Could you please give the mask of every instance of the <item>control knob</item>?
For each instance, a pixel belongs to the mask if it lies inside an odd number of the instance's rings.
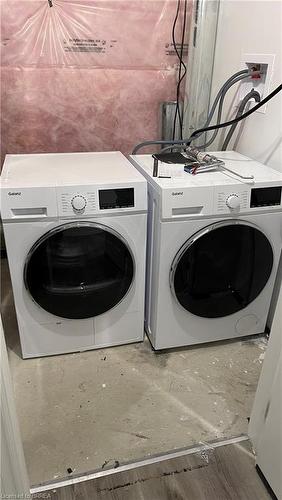
[[[86,200],[83,196],[79,195],[77,195],[73,197],[71,201],[71,204],[74,210],[78,211],[82,211],[85,209],[86,205]]]
[[[238,209],[240,206],[240,199],[238,195],[236,194],[232,194],[228,196],[226,200],[226,204],[229,208],[235,210],[233,209]]]

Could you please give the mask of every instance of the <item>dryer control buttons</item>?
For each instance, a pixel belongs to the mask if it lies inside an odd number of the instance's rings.
[[[236,194],[232,194],[228,196],[226,200],[226,204],[229,208],[234,210],[240,208],[240,199],[238,195]]]
[[[84,210],[86,206],[87,202],[86,198],[80,195],[75,195],[71,200],[71,204],[74,210],[80,212]]]

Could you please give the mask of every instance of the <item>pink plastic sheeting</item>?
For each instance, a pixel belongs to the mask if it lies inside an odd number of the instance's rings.
[[[2,67],[2,158],[7,153],[15,153],[120,150],[126,154],[131,152],[134,145],[142,140],[159,138],[159,102],[175,99],[177,74],[176,57],[171,50],[171,30],[177,4],[174,0],[110,1],[106,0],[90,1],[53,0],[54,7],[50,8],[47,0],[2,0]],[[65,51],[60,23],[53,21],[59,6],[64,13],[64,25],[71,38],[101,40],[107,32],[106,51]],[[118,40],[112,48],[108,46],[108,40]]]
[[[129,153],[137,142],[150,138],[158,138],[158,109],[160,100],[169,100],[174,93],[175,83],[175,71],[109,70],[103,69],[99,70],[41,69],[9,69],[5,68],[2,75],[5,98],[2,104],[2,126],[3,154],[15,153],[120,150],[125,153]]]
[[[151,68],[160,69],[169,68],[178,61],[172,45],[171,32],[178,1],[172,0],[54,0],[51,8],[47,0],[2,0],[2,64],[6,66],[39,66],[43,67],[58,66],[110,68]],[[181,23],[176,28],[177,40],[181,38]]]

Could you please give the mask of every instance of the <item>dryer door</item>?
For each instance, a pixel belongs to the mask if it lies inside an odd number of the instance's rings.
[[[89,318],[106,312],[119,303],[127,293],[133,281],[134,271],[134,263],[132,254],[126,242],[118,233],[107,227],[98,224],[82,222],[68,224],[57,228],[47,233],[31,248],[26,261],[24,272],[24,283],[34,301],[47,311],[59,317],[75,319]]]
[[[170,283],[173,294],[182,307],[191,313],[200,317],[215,318],[227,316],[244,308],[256,298],[266,285],[271,273],[273,262],[273,254],[272,247],[268,239],[260,229],[252,224],[237,220],[228,220],[211,225],[200,231],[185,243],[176,256],[173,262],[170,275]]]

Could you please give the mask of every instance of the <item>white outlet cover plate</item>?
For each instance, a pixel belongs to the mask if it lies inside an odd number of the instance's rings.
[[[246,53],[241,56],[241,63],[242,69],[246,69],[250,63],[259,64],[267,64],[267,72],[266,77],[264,83],[259,80],[246,81],[242,80],[242,82],[239,88],[238,96],[238,100],[236,104],[243,99],[246,94],[253,88],[259,92],[261,96],[261,99],[265,98],[270,92],[270,87],[273,75],[275,58],[275,54],[252,54]],[[255,112],[265,113],[267,108],[267,103]],[[252,101],[251,107],[255,106],[255,101]]]

